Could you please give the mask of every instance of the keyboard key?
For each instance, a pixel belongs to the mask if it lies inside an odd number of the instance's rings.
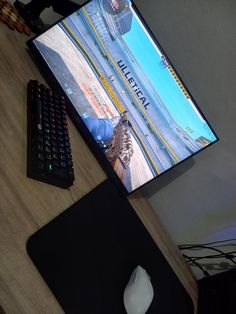
[[[54,170],[54,174],[60,177],[67,177],[67,173],[66,169],[62,168],[55,168]]]
[[[52,173],[53,171],[53,166],[52,162],[46,161],[46,170],[48,173]]]
[[[60,155],[60,160],[65,161],[66,159],[65,155],[60,154],[62,155]]]
[[[56,146],[54,146],[53,145],[52,150],[53,153],[57,153],[58,151]]]
[[[41,135],[37,134],[36,137],[36,141],[39,143],[43,143],[43,137]]]
[[[46,93],[47,91],[47,89],[45,85],[41,84],[40,83],[40,87],[42,91],[42,92]]]
[[[42,101],[45,105],[47,103],[47,99],[48,99],[46,94],[44,92],[42,95]]]
[[[63,125],[60,119],[58,119],[57,122],[57,126],[63,127],[61,126]]]
[[[41,161],[37,161],[36,163],[35,161],[35,166],[37,170],[42,171],[44,170],[44,163]]]
[[[52,156],[53,158],[53,160],[58,160],[58,156],[55,152]]]
[[[51,149],[47,146],[45,148],[45,152],[50,154],[51,153]]]
[[[43,145],[39,143],[36,145],[36,150],[40,152],[43,152],[44,148],[43,150]]]
[[[48,113],[46,109],[43,109],[43,114],[44,120],[46,117],[47,119],[49,115],[48,114]]]
[[[53,165],[54,167],[58,167],[59,168],[60,167],[60,163],[56,160],[53,160]]]
[[[45,134],[45,140],[50,142],[51,140],[51,138],[49,134]]]
[[[53,140],[54,136],[52,136],[52,142],[51,142],[54,147],[57,147],[57,143],[54,139]]]
[[[42,161],[44,161],[44,155],[42,153],[38,153],[36,158]]]
[[[48,153],[45,155],[45,156],[47,160],[52,160],[52,155]]]
[[[51,98],[53,94],[53,93],[51,89],[48,89],[48,94]]]
[[[43,116],[43,119],[44,123],[49,123],[48,115],[47,117],[45,116]]]

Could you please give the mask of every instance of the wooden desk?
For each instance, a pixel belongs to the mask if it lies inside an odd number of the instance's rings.
[[[30,260],[26,252],[25,245],[28,237],[104,180],[106,176],[88,148],[73,125],[69,125],[71,138],[76,179],[74,185],[69,190],[64,190],[30,179],[26,177],[26,131],[27,127],[26,118],[26,87],[29,79],[37,79],[42,82],[42,78],[25,49],[25,41],[29,38],[24,35],[9,30],[4,24],[0,24],[0,137],[1,152],[0,163],[0,290],[0,303],[5,310],[7,314],[64,313]],[[135,194],[129,198],[137,213],[192,298],[196,309],[197,299],[197,287],[196,282],[186,265],[185,261],[163,227],[159,219],[139,192]]]

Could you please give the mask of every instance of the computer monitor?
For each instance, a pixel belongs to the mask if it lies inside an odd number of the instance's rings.
[[[133,2],[129,0],[91,0],[86,3],[77,11],[59,22],[42,34],[31,40],[28,44],[50,84],[57,87],[61,93],[66,94],[69,104],[69,114],[80,132],[106,171],[126,194],[131,193],[175,166],[218,140],[217,136],[202,113],[165,53],[141,16]]]

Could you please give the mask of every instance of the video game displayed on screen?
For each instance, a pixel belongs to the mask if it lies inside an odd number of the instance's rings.
[[[127,190],[131,192],[210,144],[216,141],[217,137],[205,119],[194,104],[192,99],[166,58],[143,24],[131,1],[127,0],[92,0],[86,4],[79,10],[57,24],[34,40],[34,44],[66,93],[68,97]]]

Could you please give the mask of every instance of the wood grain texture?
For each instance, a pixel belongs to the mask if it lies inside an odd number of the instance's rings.
[[[69,190],[64,190],[30,179],[26,177],[26,132],[27,128],[26,117],[26,87],[29,79],[37,79],[43,81],[42,77],[26,51],[25,41],[29,38],[24,35],[9,30],[4,24],[0,24],[0,118],[0,236],[0,304],[7,314],[64,313],[30,260],[26,252],[26,240],[36,231],[104,180],[106,176],[83,140],[73,125],[69,124],[76,180],[73,186]],[[158,219],[139,192],[130,197],[131,203],[163,253],[190,294],[196,305],[197,295],[197,285],[190,272],[185,265],[182,256],[174,245]]]

